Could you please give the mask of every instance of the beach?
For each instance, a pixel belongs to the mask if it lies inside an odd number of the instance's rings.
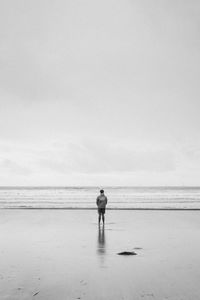
[[[121,211],[107,211],[105,227],[98,228],[96,211],[90,210],[43,210],[37,209],[33,210],[25,209],[14,210],[2,209],[0,213],[0,239],[1,243],[0,252],[1,269],[0,274],[0,299],[7,300],[39,299],[44,300],[89,299],[171,299],[188,300],[198,299],[200,291],[199,282],[200,275],[199,262],[200,245],[199,238],[200,219],[198,211],[139,211],[135,210]],[[121,256],[117,254],[122,251],[135,251],[138,255],[130,256]]]

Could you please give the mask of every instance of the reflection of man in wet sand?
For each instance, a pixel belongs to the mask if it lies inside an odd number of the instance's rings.
[[[98,221],[100,226],[101,219],[102,217],[103,224],[104,226],[105,216],[104,218],[106,208],[107,202],[108,201],[106,196],[104,194],[104,190],[100,190],[100,195],[97,197],[96,202],[96,203],[98,207],[98,212],[99,216]]]
[[[104,267],[105,266],[106,254],[106,238],[105,233],[104,226],[98,226],[98,233],[97,250],[97,254],[99,258],[100,266],[100,267]]]
[[[105,234],[104,227],[100,227],[99,225],[98,238],[98,254],[104,254],[105,252]]]

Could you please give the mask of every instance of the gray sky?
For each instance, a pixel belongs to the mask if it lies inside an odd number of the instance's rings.
[[[105,0],[78,0],[33,0],[1,0],[0,6],[0,185],[155,185],[200,185],[200,133],[199,102],[200,90],[199,86],[200,70],[200,2],[195,0]]]

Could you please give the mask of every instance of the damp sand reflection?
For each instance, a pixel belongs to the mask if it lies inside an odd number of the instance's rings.
[[[98,231],[97,248],[97,253],[100,259],[101,266],[102,265],[103,265],[105,261],[106,247],[106,237],[105,230],[104,226],[102,227],[99,226]]]

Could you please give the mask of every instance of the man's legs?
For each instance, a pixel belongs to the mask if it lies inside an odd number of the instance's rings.
[[[99,216],[98,221],[100,225],[101,219],[102,217],[103,225],[105,220],[104,214],[105,213],[99,212]]]
[[[105,219],[105,215],[104,217],[105,211],[105,209],[98,209],[98,215],[99,213],[98,222],[100,226],[101,219],[101,217],[104,225]]]
[[[101,213],[99,211],[99,215],[98,222],[100,225],[101,217]]]
[[[104,214],[103,212],[102,216],[103,224],[104,224],[105,219]]]

